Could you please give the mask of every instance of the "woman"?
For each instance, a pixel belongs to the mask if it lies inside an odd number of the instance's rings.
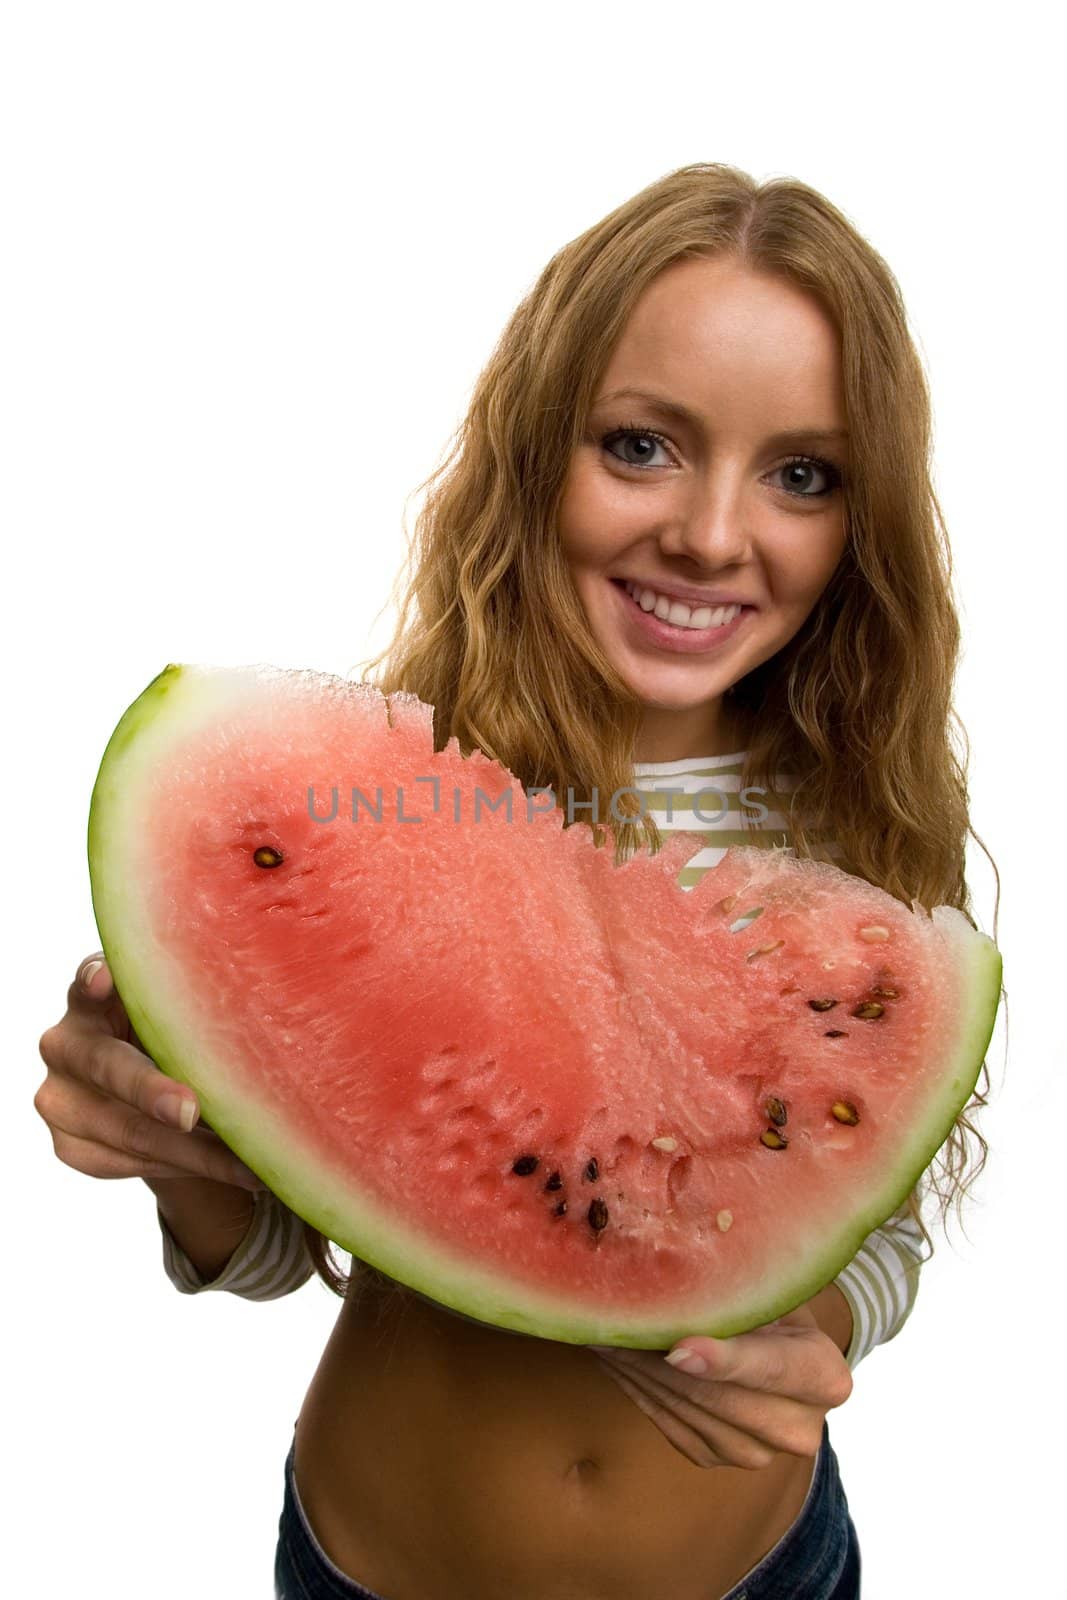
[[[523,781],[583,800],[709,768],[774,795],[798,854],[822,853],[908,902],[970,906],[964,875],[967,792],[948,737],[959,634],[940,519],[928,472],[930,406],[892,274],[837,210],[806,186],[782,179],[761,186],[731,167],[694,165],[650,186],[556,254],[511,320],[477,386],[458,442],[421,511],[410,590],[380,689],[412,691],[435,707],[435,742],[482,748]],[[851,1396],[856,1362],[899,1330],[914,1300],[922,1225],[918,1190],[840,1276],[779,1324],[720,1342],[694,1334],[669,1353],[703,1356],[708,1370],[692,1375],[650,1351],[607,1353],[520,1337],[458,1317],[359,1264],[346,1287],[321,1237],[255,1186],[208,1129],[160,1128],[150,1114],[168,1093],[195,1116],[195,1095],[161,1077],[136,1047],[120,1003],[100,975],[41,1042],[50,1075],[36,1096],[62,1159],[88,1173],[142,1175],[156,1194],[169,1272],[181,1289],[221,1288],[263,1299],[294,1289],[315,1268],[345,1299],[301,1411],[288,1461],[276,1568],[278,1595],[488,1600],[716,1600],[844,1600],[859,1593],[859,1551],[825,1417]],[[958,1200],[971,1123],[961,1113],[941,1165]],[[620,854],[659,837],[654,822],[631,817],[615,827]],[[711,866],[740,820],[735,812],[686,876]],[[142,1155],[129,1155],[129,1105],[139,1108]],[[781,843],[773,828],[736,835],[751,843]]]

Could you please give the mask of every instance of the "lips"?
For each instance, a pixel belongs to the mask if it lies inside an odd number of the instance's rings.
[[[721,606],[738,605],[754,610],[753,604],[740,596],[724,594],[709,598],[707,594],[694,589],[626,575],[610,581],[624,588],[629,583],[642,590],[646,589],[671,601],[676,600],[693,608],[708,607],[713,610]]]
[[[738,629],[745,625],[754,608],[745,605],[730,622],[716,627],[694,629],[675,625],[657,618],[653,611],[645,612],[632,597],[625,586],[625,581],[611,580],[612,585],[619,597],[627,630],[633,630],[636,636],[660,650],[682,655],[713,652],[730,640]]]

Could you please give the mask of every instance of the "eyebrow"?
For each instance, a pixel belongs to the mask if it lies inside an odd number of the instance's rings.
[[[597,406],[628,397],[637,398],[665,413],[676,417],[697,428],[701,427],[701,420],[697,414],[687,407],[643,389],[623,388],[599,397],[595,402]],[[846,429],[800,428],[777,433],[768,441],[774,445],[787,445],[815,440],[826,442],[847,442],[849,435]]]

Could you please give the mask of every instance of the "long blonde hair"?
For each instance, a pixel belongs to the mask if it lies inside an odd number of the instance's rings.
[[[742,782],[772,789],[780,772],[793,776],[789,821],[797,855],[807,856],[829,835],[838,841],[849,870],[908,903],[955,905],[972,921],[964,850],[970,826],[964,761],[953,746],[952,691],[961,634],[951,592],[951,554],[931,478],[931,416],[928,390],[897,283],[885,262],[831,203],[804,183],[783,177],[761,184],[731,165],[695,164],[676,170],[644,189],[556,253],[511,317],[477,382],[468,411],[442,464],[419,487],[429,487],[398,583],[406,583],[394,638],[362,675],[387,695],[407,690],[434,707],[435,749],[455,736],[465,755],[476,747],[508,768],[523,783],[586,801],[633,787],[632,753],[644,709],[592,638],[555,526],[559,500],[602,375],[636,302],[658,273],[681,259],[731,255],[753,269],[777,274],[817,296],[839,329],[850,453],[846,552],[812,613],[788,645],[728,690],[727,702],[748,739]],[[984,1168],[989,1147],[966,1114],[987,1104],[988,1066],[983,1085],[960,1114],[928,1178],[945,1215]],[[605,826],[613,833],[617,858],[663,841],[632,795],[617,802],[622,821],[581,820],[602,839]],[[339,1295],[348,1290],[321,1232],[304,1226],[318,1275]],[[933,1250],[921,1211],[922,1179],[906,1205]]]

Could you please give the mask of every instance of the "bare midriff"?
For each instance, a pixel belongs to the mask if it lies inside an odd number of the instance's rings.
[[[389,1600],[681,1600],[720,1600],[776,1543],[798,1517],[813,1477],[813,1459],[781,1453],[766,1468],[699,1467],[676,1449],[585,1348],[517,1335],[463,1319],[368,1271],[359,1269],[305,1399],[295,1433],[294,1475],[300,1500],[319,1543],[338,1569]]]

